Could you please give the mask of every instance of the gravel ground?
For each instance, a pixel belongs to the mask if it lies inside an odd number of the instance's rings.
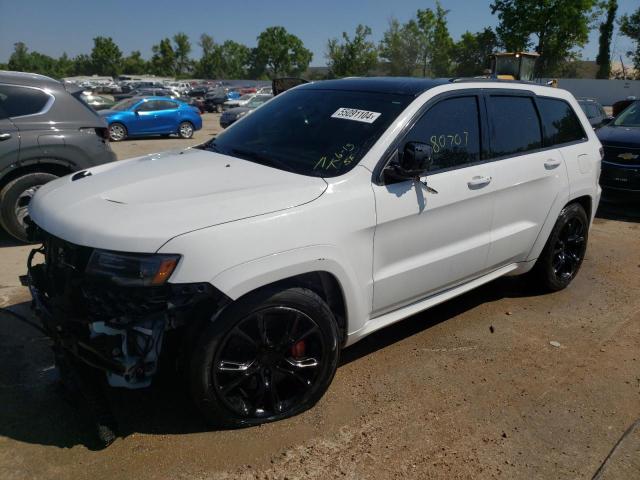
[[[602,208],[593,226],[587,256],[579,276],[566,291],[540,296],[521,279],[501,279],[375,334],[343,352],[342,363],[327,394],[315,408],[295,418],[261,427],[229,431],[208,431],[181,392],[176,380],[164,379],[148,391],[133,392],[111,391],[108,397],[120,426],[120,437],[106,450],[96,446],[90,423],[58,387],[47,342],[37,331],[0,311],[0,478],[5,479],[245,479],[407,478],[454,479],[460,478],[559,479],[592,478],[608,457],[597,479],[640,479],[640,426],[632,427],[640,415],[640,251],[640,208],[619,205]],[[28,315],[28,293],[16,280],[23,270],[27,250],[0,236],[0,306]],[[177,139],[133,140],[113,145],[120,158],[197,143],[214,133],[218,115],[205,115],[205,127],[192,142]]]

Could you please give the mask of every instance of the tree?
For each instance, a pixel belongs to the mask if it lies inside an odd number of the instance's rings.
[[[217,53],[216,44],[212,36],[203,33],[200,38],[199,45],[202,50],[202,55],[199,61],[196,62],[194,74],[198,77],[203,78],[215,78],[220,59],[216,57]]]
[[[621,18],[620,25],[620,29],[621,33],[631,39],[635,45],[635,50],[627,52],[628,55],[632,57],[637,75],[640,75],[640,7],[631,15],[625,15]]]
[[[98,36],[93,39],[94,43],[94,46],[91,52],[91,59],[93,66],[93,73],[99,75],[106,75],[114,77],[120,74],[121,69],[122,53],[111,37],[106,37]]]
[[[56,78],[63,78],[71,76],[74,74],[74,64],[73,60],[69,58],[65,51],[56,61]]]
[[[29,58],[28,49],[25,43],[21,42],[15,42],[14,45],[14,51],[11,55],[8,62],[8,66],[9,70],[20,71],[29,71]]]
[[[576,47],[582,47],[587,41],[590,28],[597,14],[597,0],[557,0],[553,1],[527,0],[494,0],[491,6],[492,14],[498,14],[499,23],[496,29],[500,41],[508,51],[525,51],[534,47],[540,57],[536,63],[536,72],[538,76],[553,75],[567,59],[571,57],[571,51]]]
[[[596,60],[599,68],[595,78],[609,79],[611,71],[611,66],[610,49],[616,14],[618,6],[617,0],[609,0],[607,6],[607,14],[605,22],[601,23],[599,27],[600,34],[599,39],[599,50]]]
[[[253,64],[252,68],[254,75],[259,76],[266,73],[271,78],[282,76],[297,76],[306,70],[312,59],[312,52],[305,48],[303,42],[296,36],[287,32],[286,28],[279,26],[275,26],[266,28],[257,38],[258,42],[257,46],[252,53],[252,60]]]
[[[14,51],[10,57],[7,66],[10,70],[37,73],[53,77],[58,77],[59,73],[57,69],[57,63],[56,59],[38,52],[29,52],[27,46],[22,42],[18,42],[14,44]]]
[[[188,36],[183,33],[177,33],[173,38],[175,47],[174,51],[175,57],[175,73],[179,76],[191,71],[191,67],[192,63],[189,57],[192,48]]]
[[[93,63],[90,56],[86,54],[77,55],[72,61],[74,65],[73,70],[74,75],[93,75]]]
[[[380,44],[380,57],[384,59],[388,62],[386,68],[391,75],[395,75],[410,76],[414,75],[421,61],[423,49],[419,28],[415,20],[411,20],[405,24],[401,24],[397,19],[390,19],[388,30],[384,32],[383,38]]]
[[[357,28],[352,40],[345,31],[342,34],[342,44],[335,38],[329,40],[327,46],[327,57],[329,61],[329,67],[331,76],[343,77],[346,76],[365,76],[377,63],[377,50],[375,44],[367,39],[372,33],[371,28],[360,24]]]
[[[451,55],[453,47],[453,41],[450,36],[447,25],[446,17],[449,11],[442,8],[440,2],[436,0],[436,10],[435,15],[430,15],[428,20],[425,24],[425,28],[432,28],[428,38],[432,41],[426,45],[430,55],[430,66],[431,74],[437,77],[446,76],[450,74],[451,66]],[[418,10],[418,25],[421,26],[421,21],[423,17],[422,12],[426,12]]]
[[[251,58],[251,51],[247,46],[231,40],[227,40],[222,45],[218,47],[221,73],[219,78],[232,79],[246,78]]]
[[[464,33],[459,41],[454,45],[452,57],[455,63],[454,72],[456,76],[467,77],[481,75],[489,66],[490,55],[497,49],[497,37],[491,28],[486,28],[482,31],[474,34],[468,31]]]
[[[160,41],[160,43],[152,46],[153,55],[151,59],[151,68],[154,74],[161,76],[175,76],[175,54],[169,38],[165,38]]]
[[[131,54],[122,60],[122,73],[132,75],[139,75],[147,73],[148,69],[148,62],[142,58],[140,51],[135,50],[130,53]]]

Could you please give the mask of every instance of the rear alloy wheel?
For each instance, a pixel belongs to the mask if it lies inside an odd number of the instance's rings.
[[[294,288],[282,291],[261,292],[230,306],[222,315],[212,323],[200,343],[192,360],[192,390],[196,401],[207,418],[215,424],[230,427],[250,426],[289,417],[312,407],[326,391],[335,373],[339,356],[338,329],[333,315],[323,300],[310,290]]]
[[[555,291],[566,288],[578,273],[585,255],[588,236],[589,220],[583,207],[576,203],[572,203],[562,210],[545,246],[541,255],[535,265],[533,273],[537,275],[545,289]]]
[[[6,185],[0,193],[0,222],[6,231],[15,238],[21,241],[28,242],[26,230],[27,225],[25,220],[28,215],[28,208],[32,198],[38,189],[46,183],[57,178],[55,175],[47,173],[31,173],[15,179]]]
[[[192,138],[194,132],[194,128],[192,124],[189,122],[182,122],[179,126],[178,132],[180,137],[184,139],[187,139]]]
[[[125,126],[119,123],[114,123],[109,126],[109,130],[110,140],[116,142],[124,140],[127,136],[127,130]]]

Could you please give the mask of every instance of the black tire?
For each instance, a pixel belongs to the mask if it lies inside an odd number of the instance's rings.
[[[531,273],[536,279],[539,285],[547,291],[557,291],[566,288],[576,276],[584,259],[588,238],[589,220],[583,207],[577,203],[572,203],[563,208],[546,243],[544,248]]]
[[[3,228],[13,237],[23,242],[27,242],[26,226],[24,219],[27,213],[27,208],[32,196],[38,188],[48,182],[57,178],[55,175],[47,173],[30,173],[15,179],[4,186],[0,192],[0,222]]]
[[[109,125],[109,133],[110,141],[117,142],[124,140],[127,136],[128,132],[126,126],[119,122],[115,122]]]
[[[193,125],[191,122],[185,121],[179,124],[178,131],[179,138],[188,139],[192,138],[195,130]]]
[[[191,392],[195,402],[208,421],[217,426],[234,428],[257,425],[290,417],[309,409],[322,397],[333,379],[338,364],[340,351],[339,332],[334,316],[325,302],[311,290],[300,288],[291,288],[286,290],[266,289],[252,293],[230,305],[218,318],[210,322],[197,342],[190,363]]]

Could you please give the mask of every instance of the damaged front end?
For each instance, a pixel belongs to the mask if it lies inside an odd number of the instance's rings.
[[[43,241],[42,246],[31,251],[28,261],[27,283],[33,298],[33,306],[45,329],[54,342],[56,353],[69,354],[81,362],[106,372],[108,382],[112,387],[139,388],[149,386],[157,368],[167,332],[179,332],[204,315],[210,315],[224,306],[230,299],[207,283],[173,284],[166,283],[180,257],[172,255],[135,254],[106,251],[75,245],[39,231],[37,236]],[[40,256],[44,256],[44,263],[36,263]]]

